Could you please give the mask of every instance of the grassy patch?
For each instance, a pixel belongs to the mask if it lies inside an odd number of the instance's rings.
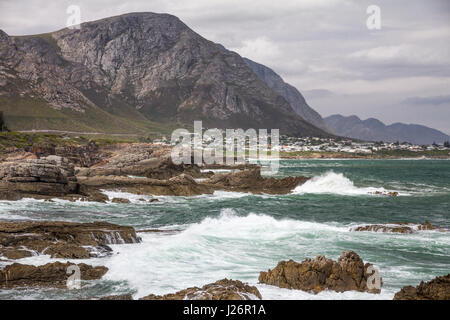
[[[136,137],[130,137],[126,138],[107,136],[96,136],[72,135],[74,136],[60,134],[38,133],[3,132],[0,132],[0,151],[5,148],[12,147],[21,148],[30,147],[34,145],[45,147],[54,147],[68,145],[83,145],[90,141],[95,141],[100,147],[120,143],[130,143],[139,141]]]

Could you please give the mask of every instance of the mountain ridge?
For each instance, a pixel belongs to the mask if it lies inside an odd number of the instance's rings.
[[[4,32],[0,31],[0,107],[12,129],[55,129],[79,127],[87,130],[98,126],[103,130],[132,131],[136,128],[143,132],[163,124],[192,124],[194,120],[203,120],[205,127],[234,128],[279,128],[281,133],[302,136],[308,135],[323,136],[331,135],[306,121],[292,110],[286,99],[267,86],[253,71],[237,53],[221,50],[212,42],[200,36],[176,17],[168,14],[144,13],[131,13],[80,24],[82,29],[64,29],[46,34],[26,36],[9,36]]]
[[[397,122],[390,125],[386,125],[376,118],[369,118],[365,120],[361,120],[358,116],[352,115],[347,117],[337,114],[323,118],[324,120],[335,134],[351,138],[370,141],[401,142],[408,142],[418,144],[423,144],[442,143],[450,140],[450,136],[440,131],[423,125],[413,124],[408,124]]]

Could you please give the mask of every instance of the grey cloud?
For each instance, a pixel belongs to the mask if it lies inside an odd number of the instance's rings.
[[[308,99],[315,99],[326,98],[335,96],[335,93],[329,90],[323,89],[311,89],[313,90],[309,90],[303,91],[303,95]]]

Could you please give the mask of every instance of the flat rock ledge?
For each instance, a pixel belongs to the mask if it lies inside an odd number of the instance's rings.
[[[151,294],[140,299],[141,300],[249,300],[262,299],[261,295],[257,288],[249,285],[237,280],[222,279],[214,283],[205,285],[201,288],[197,287],[188,288],[178,292],[161,296]]]
[[[71,263],[54,262],[39,266],[26,265],[17,263],[9,265],[0,270],[0,288],[29,287],[54,287],[61,288],[67,286],[67,280],[71,274],[66,273],[69,267],[74,265]],[[81,280],[96,280],[102,278],[104,274],[108,271],[108,267],[100,266],[95,267],[81,263],[77,265],[80,269],[81,275]]]
[[[415,287],[411,286],[407,286],[403,287],[400,291],[395,294],[394,300],[450,300],[450,274],[446,274],[448,275],[438,277],[428,282],[422,281],[419,285]]]
[[[315,259],[307,258],[300,263],[291,260],[287,261],[280,261],[275,268],[266,272],[261,272],[259,278],[259,282],[283,288],[292,289],[296,289],[311,292],[316,294],[326,289],[341,292],[354,290],[359,292],[380,293],[381,289],[372,288],[375,286],[368,286],[368,279],[373,273],[373,271],[368,274],[368,268],[373,265],[369,263],[364,264],[363,260],[353,251],[344,251],[337,261],[329,259],[322,255],[317,256]],[[379,282],[382,284],[381,277]]]
[[[401,233],[410,234],[419,231],[429,230],[433,230],[444,231],[441,229],[439,229],[427,221],[422,224],[416,224],[404,222],[391,223],[385,224],[374,224],[358,226],[351,228],[350,231],[365,231],[378,232]]]
[[[49,255],[53,258],[82,259],[103,256],[109,254],[112,250],[108,245],[113,244],[136,243],[142,240],[137,236],[134,227],[121,226],[105,222],[82,223],[50,221],[3,222],[0,221],[0,255],[9,259],[19,259],[36,255]]]

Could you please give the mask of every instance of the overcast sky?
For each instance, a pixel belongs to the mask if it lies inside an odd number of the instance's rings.
[[[375,117],[389,124],[394,122],[417,123],[434,127],[450,134],[450,0],[256,0],[252,1],[242,0],[81,0],[77,1],[21,0],[0,0],[0,28],[11,35],[33,34],[53,31],[65,27],[68,16],[66,10],[69,5],[78,5],[81,10],[81,18],[83,22],[130,12],[144,11],[169,13],[177,16],[195,31],[210,40],[220,43],[246,57],[269,66],[302,92],[311,106],[324,116],[339,113],[345,115],[355,114],[362,118]],[[369,30],[365,24],[369,15],[366,11],[369,5],[377,5],[381,10],[381,30]]]

